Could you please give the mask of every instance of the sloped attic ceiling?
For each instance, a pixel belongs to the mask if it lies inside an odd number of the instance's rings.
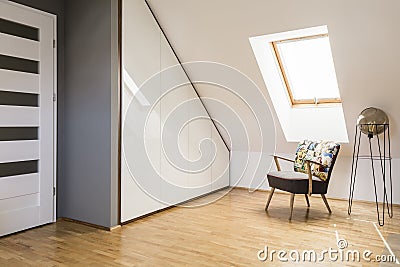
[[[379,107],[388,113],[391,124],[392,150],[395,157],[400,157],[400,107],[398,103],[400,98],[400,51],[398,47],[400,36],[398,28],[400,21],[398,13],[400,9],[400,1],[396,0],[377,1],[373,0],[357,0],[351,1],[341,0],[331,1],[309,0],[298,1],[290,0],[273,1],[257,0],[252,1],[242,0],[195,0],[191,1],[169,0],[147,0],[176,52],[182,62],[197,61],[215,61],[234,67],[250,77],[261,89],[270,103],[269,97],[248,39],[250,37],[322,25],[328,25],[333,54],[350,143],[343,146],[342,154],[351,155],[355,124],[359,112],[369,106]],[[295,144],[286,142],[278,122],[276,139],[277,152],[293,152]],[[197,86],[200,96],[207,91]],[[319,127],[317,123],[310,127]],[[210,111],[212,117],[214,112]]]

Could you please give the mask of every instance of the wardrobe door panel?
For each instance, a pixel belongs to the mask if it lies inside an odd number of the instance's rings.
[[[159,200],[161,190],[159,180],[154,173],[160,173],[160,115],[161,109],[159,104],[152,105],[151,100],[160,97],[160,89],[159,85],[152,86],[151,90],[144,92],[139,90],[142,84],[160,70],[160,42],[161,34],[158,27],[144,1],[138,0],[123,0],[122,50],[122,78],[123,82],[122,93],[122,120],[121,175],[121,221],[124,222],[160,209],[164,207]],[[137,166],[145,167],[149,170],[142,170],[143,175],[137,175]],[[145,149],[135,149],[139,144],[144,144]],[[139,118],[145,118],[145,123],[139,123]],[[138,124],[146,126],[139,127]]]

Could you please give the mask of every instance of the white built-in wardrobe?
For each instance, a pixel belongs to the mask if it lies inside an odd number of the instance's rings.
[[[121,223],[126,222],[172,205],[189,205],[185,201],[217,190],[229,186],[229,152],[207,112],[165,37],[144,0],[123,0],[122,15],[122,76],[123,80],[122,101],[121,178]]]

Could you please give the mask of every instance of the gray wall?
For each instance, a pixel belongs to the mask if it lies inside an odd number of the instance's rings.
[[[65,92],[64,83],[64,23],[65,19],[64,6],[64,0],[12,0],[12,1],[41,10],[57,15],[57,46],[58,72],[57,76],[58,92],[58,154],[58,161],[57,167],[58,179],[59,182],[64,180],[64,171],[63,167],[64,151],[64,135],[62,134],[64,131],[64,90]],[[58,203],[60,203],[60,199]]]
[[[118,101],[118,27],[117,0],[67,0],[65,4],[65,57],[64,132],[64,177],[59,182],[59,217],[66,217],[107,227],[117,224],[118,199],[117,195],[118,181],[117,162],[118,148],[117,135]]]

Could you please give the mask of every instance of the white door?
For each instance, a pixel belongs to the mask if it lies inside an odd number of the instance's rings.
[[[0,236],[51,222],[55,220],[55,199],[54,195],[55,167],[55,100],[55,49],[53,44],[56,18],[52,15],[6,1],[0,0]]]

